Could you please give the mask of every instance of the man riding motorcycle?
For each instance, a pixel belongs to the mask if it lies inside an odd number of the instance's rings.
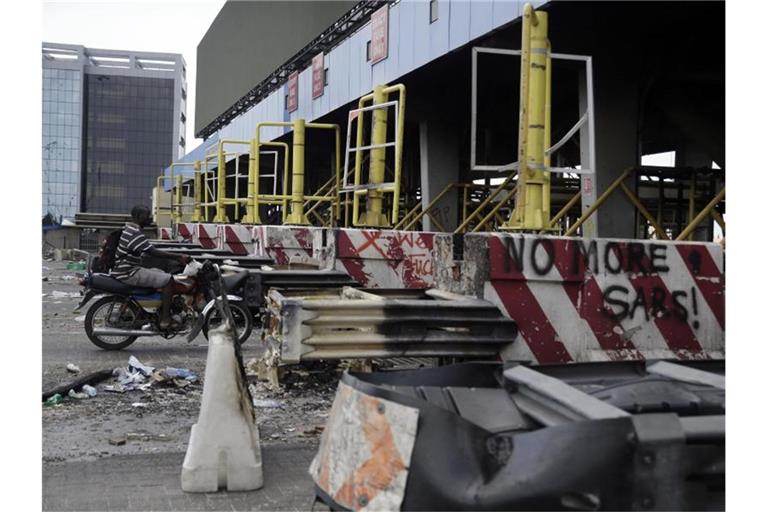
[[[176,260],[183,264],[189,263],[190,258],[186,255],[179,255],[159,250],[153,246],[142,232],[142,229],[151,223],[150,209],[142,205],[135,205],[131,211],[132,222],[127,222],[121,234],[115,254],[115,264],[110,272],[111,276],[129,285],[137,287],[160,289],[162,302],[159,326],[161,330],[166,330],[172,327],[172,320],[170,316],[170,307],[173,295],[173,280],[172,275],[158,269],[141,267],[141,257],[145,254],[155,257]]]

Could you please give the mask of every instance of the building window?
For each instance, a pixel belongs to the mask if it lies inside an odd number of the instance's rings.
[[[371,59],[371,42],[370,40],[366,42],[366,61],[370,61]]]
[[[325,68],[324,71],[324,86],[327,86],[329,78],[328,79],[329,73],[329,68]]]
[[[438,18],[439,14],[438,7],[438,0],[430,0],[430,23],[431,23],[435,22]]]

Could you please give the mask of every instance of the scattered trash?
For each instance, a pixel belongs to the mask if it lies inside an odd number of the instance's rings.
[[[74,320],[77,322],[83,323],[85,320],[86,315],[83,315],[76,317]]]
[[[62,395],[66,395],[71,390],[81,389],[84,385],[88,385],[92,386],[113,376],[113,369],[110,368],[94,372],[78,378],[71,382],[43,392],[41,400],[46,401],[53,396],[57,394]]]
[[[198,377],[190,370],[185,368],[179,368],[167,367],[167,368],[154,371],[151,376],[152,381],[161,384],[166,384],[171,383],[180,388],[186,387],[193,382],[197,381]]]
[[[131,404],[132,407],[137,408],[144,408],[148,406],[148,404],[143,402],[135,402]]]
[[[126,390],[135,389],[140,384],[144,383],[146,379],[143,374],[137,371],[131,371],[123,367],[119,367],[114,370],[113,375],[117,378],[118,384],[122,385]]]
[[[68,281],[69,280],[73,280],[77,279],[77,276],[73,275],[64,275],[59,278],[62,280]]]
[[[238,263],[237,261],[230,259],[227,259],[223,260],[223,263],[229,265],[237,265]]]
[[[85,270],[86,264],[83,260],[78,262],[69,262],[67,265],[67,270]]]
[[[56,290],[54,291],[49,295],[55,298],[72,298],[79,297],[82,295],[78,292],[65,292]]]
[[[170,441],[173,439],[171,437],[165,434],[153,434],[145,432],[132,432],[126,434],[127,440],[134,441]]]
[[[296,428],[295,427],[291,427],[286,429],[287,432],[291,433],[296,431]]]
[[[118,383],[119,384],[111,385],[106,385],[102,388],[104,391],[120,393],[124,393],[126,390],[124,386]]]
[[[42,277],[42,281],[45,282],[49,281],[49,278],[47,277]]]
[[[110,438],[108,441],[110,445],[121,446],[126,444],[127,439],[123,436],[124,437]]]
[[[254,397],[253,402],[254,407],[261,408],[278,408],[282,406],[278,401],[269,399],[264,400],[262,399],[255,399]]]
[[[47,266],[43,265],[42,268],[43,271],[50,271],[50,268]]]
[[[82,393],[75,392],[75,390],[74,389],[70,389],[68,393],[68,397],[75,399],[84,399],[89,398],[87,394],[80,392]]]
[[[46,406],[52,406],[60,404],[63,402],[63,397],[59,394],[57,393],[52,396],[45,401],[44,404]]]
[[[179,378],[193,380],[197,379],[196,375],[188,369],[184,368],[179,368],[167,367],[164,371],[167,376],[173,378]]]
[[[184,388],[190,385],[192,381],[188,380],[175,378],[177,379],[172,379],[173,384],[178,388]]]
[[[147,366],[140,362],[136,357],[131,355],[129,358],[128,365],[129,370],[134,369],[142,373],[146,377],[151,375],[155,368],[150,366]]]
[[[80,373],[81,371],[81,369],[76,365],[72,363],[68,363],[66,366],[67,371],[68,371],[72,373]]]
[[[302,430],[303,435],[313,435],[320,434],[324,431],[324,426],[322,425],[314,425],[316,426],[309,427]]]
[[[97,389],[87,384],[82,387],[82,392],[86,394],[89,398],[95,397],[97,394]]]

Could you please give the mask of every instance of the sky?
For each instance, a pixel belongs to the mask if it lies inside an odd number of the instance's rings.
[[[194,1],[166,0],[145,1],[141,0],[108,1],[42,1],[42,40],[54,43],[77,44],[92,48],[175,53],[182,54],[187,66],[187,132],[185,136],[188,152],[203,141],[194,137],[194,112],[196,89],[196,47],[225,2],[221,0],[198,0]]]

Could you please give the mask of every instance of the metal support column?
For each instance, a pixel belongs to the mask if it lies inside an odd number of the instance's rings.
[[[310,223],[304,212],[304,173],[305,151],[305,119],[297,119],[293,123],[292,178],[291,203],[290,212],[285,222],[286,224],[301,225],[309,225]]]
[[[200,161],[194,161],[194,200],[192,221],[197,223],[201,221],[202,216],[201,209],[202,190],[201,169]]]
[[[373,110],[372,116],[372,148],[370,152],[369,183],[373,185],[384,183],[385,179],[386,140],[387,136],[387,110],[383,108]],[[372,189],[367,192],[366,210],[360,218],[360,224],[372,227],[390,227],[387,217],[383,212],[383,191]],[[373,97],[373,105],[383,104],[388,100],[388,96],[383,85],[379,85],[374,88]]]
[[[545,156],[548,119],[547,99],[550,58],[549,59],[548,23],[547,12],[535,11],[529,3],[524,7],[522,39],[520,103],[521,109],[519,136],[519,173],[516,205],[509,220],[501,229],[515,230],[538,231],[550,228],[549,195],[549,181]]]
[[[258,174],[258,166],[260,165],[259,156],[260,149],[259,146],[259,130],[257,125],[255,138],[251,140],[249,150],[248,185],[247,192],[246,213],[241,222],[245,224],[261,224],[258,208],[257,197],[259,191]]]
[[[223,141],[219,141],[218,146],[218,157],[216,202],[216,214],[214,218],[214,222],[223,223],[229,223],[229,220],[226,214],[224,201],[226,194],[226,158],[224,152],[224,146]]]

